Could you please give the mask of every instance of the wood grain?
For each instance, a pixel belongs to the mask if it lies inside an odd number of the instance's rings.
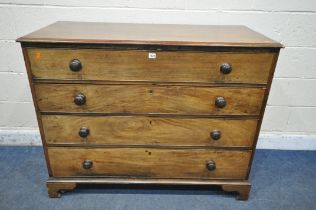
[[[35,87],[39,109],[43,112],[82,112],[125,113],[156,113],[189,114],[244,115],[255,115],[259,114],[264,94],[264,88],[216,88],[184,86],[173,86],[165,87],[145,85],[86,85],[36,84]],[[86,95],[86,104],[79,106],[74,103],[74,97],[80,93]],[[226,107],[218,109],[215,105],[215,101],[218,96],[222,96],[226,99],[227,103]]]
[[[96,148],[92,149],[84,148],[74,148],[48,147],[48,153],[53,174],[55,177],[76,176],[107,176],[130,177],[175,178],[189,178],[210,179],[214,178],[227,179],[244,179],[246,175],[251,154],[250,150],[239,151],[237,150],[217,150],[195,149],[166,149],[144,148]],[[213,171],[209,171],[206,167],[206,163],[211,160],[215,161],[217,168]],[[93,166],[89,169],[85,169],[81,166],[84,160],[89,160],[93,161]]]
[[[218,119],[196,118],[174,118],[146,117],[116,116],[112,117],[108,116],[81,116],[43,115],[42,119],[45,138],[47,144],[61,144],[70,145],[74,144],[91,145],[143,145],[176,146],[213,146],[218,147],[222,146],[239,147],[252,147],[257,124],[257,119]],[[89,129],[90,133],[87,137],[83,138],[78,135],[80,127],[85,127]],[[218,140],[214,140],[210,137],[210,133],[216,129],[221,131],[221,138]]]
[[[82,22],[57,22],[55,23],[18,39],[16,41],[23,42],[66,43],[75,43],[80,44],[84,43],[107,44],[136,44],[159,45],[171,45],[194,46],[218,46],[261,47],[270,47],[281,48],[281,44],[244,26],[232,25],[231,26],[225,25],[187,25],[165,24],[142,24],[120,23],[104,23]]]
[[[41,119],[41,115],[40,115],[38,106],[37,101],[37,97],[35,92],[33,83],[32,78],[31,68],[30,66],[29,57],[26,49],[24,48],[22,48],[23,56],[27,73],[29,86],[31,91],[33,104],[35,109],[36,115],[37,120],[40,133],[41,140],[43,147],[43,151],[45,155],[46,166],[47,166],[48,171],[48,175],[50,176],[52,175],[48,158],[47,151],[47,147],[44,134],[43,127]]]
[[[61,79],[84,80],[128,81],[153,81],[176,82],[196,82],[239,83],[253,83],[266,84],[268,79],[270,68],[272,64],[274,53],[235,52],[201,52],[197,51],[193,52],[183,51],[172,52],[152,50],[125,50],[105,49],[73,49],[29,48],[28,53],[32,69],[33,79]],[[69,62],[74,59],[79,59],[83,66],[80,71],[74,72],[69,69]],[[220,73],[220,65],[224,63],[229,63],[233,69],[231,73],[227,74]],[[148,53],[156,53],[156,59],[148,59]]]
[[[255,138],[253,145],[253,148],[256,148],[259,137],[261,127],[265,111],[266,108],[269,95],[272,82],[279,55],[279,52],[277,52],[277,53],[274,57],[273,63],[271,66],[270,72],[269,75],[268,84],[265,91],[264,97],[261,108],[259,121],[258,123],[257,130]],[[249,178],[250,172],[252,166],[252,162],[254,157],[255,149],[250,160],[249,164],[247,176],[247,180]]]
[[[48,192],[51,197],[58,197],[62,191],[74,189],[76,185],[89,183],[100,184],[106,183],[135,184],[169,184],[218,185],[226,191],[239,192],[239,199],[248,199],[251,184],[247,181],[265,107],[279,51],[282,45],[243,26],[207,26],[97,23],[58,22],[47,27],[18,39],[22,44],[28,75],[49,171]],[[78,72],[71,72],[68,66],[70,59],[79,59],[84,67]],[[219,70],[221,63],[229,63],[234,68],[230,74],[223,75]],[[74,97],[80,93],[84,94],[87,100],[85,105],[79,106],[74,104]],[[221,95],[228,101],[225,108],[215,108],[215,99]],[[86,139],[78,136],[79,127],[89,127],[90,134]],[[215,141],[210,138],[210,133],[215,128],[222,132],[221,140]],[[216,171],[208,171],[206,165],[209,160],[216,161]],[[84,169],[82,164],[85,159],[93,161],[92,169]],[[148,53],[156,53],[157,59],[148,59]]]

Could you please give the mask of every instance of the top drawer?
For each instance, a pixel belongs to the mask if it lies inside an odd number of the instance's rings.
[[[157,82],[161,81],[170,82],[208,82],[231,83],[251,83],[266,84],[274,57],[275,53],[261,52],[229,52],[175,51],[158,51],[136,50],[87,49],[35,48],[27,48],[33,78],[42,79],[60,79],[83,80],[131,81],[150,81]],[[72,71],[69,64],[76,58],[76,62],[73,67]],[[79,61],[82,68],[76,69],[77,65]],[[221,69],[222,64],[226,64],[226,69]]]

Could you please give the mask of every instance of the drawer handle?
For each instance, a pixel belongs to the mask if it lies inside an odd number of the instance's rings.
[[[212,160],[210,161],[208,161],[206,167],[207,165],[207,169],[210,171],[214,171],[216,169],[216,165],[214,161]]]
[[[90,132],[89,128],[83,127],[81,127],[79,131],[79,136],[84,138],[88,136]]]
[[[222,65],[221,63],[220,70],[223,74],[229,74],[232,70],[232,66],[228,63],[223,63]]]
[[[212,131],[210,135],[213,140],[219,140],[221,137],[221,131],[216,129]]]
[[[90,160],[84,160],[82,164],[82,165],[84,169],[88,169],[92,168],[93,164],[94,163]]]
[[[220,108],[224,108],[226,106],[226,102],[225,98],[220,96],[221,97],[217,97],[215,101],[215,103],[216,107]]]
[[[81,70],[82,69],[82,65],[80,60],[76,59],[72,59],[74,60],[71,60],[69,64],[69,69],[70,67],[71,71],[77,72]]]
[[[79,106],[84,105],[86,103],[86,99],[85,95],[84,95],[80,93],[81,94],[76,95],[74,99],[74,103]]]

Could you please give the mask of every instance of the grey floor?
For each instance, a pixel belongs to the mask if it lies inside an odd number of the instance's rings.
[[[247,202],[243,201],[236,201],[233,194],[227,194],[215,189],[211,190],[207,189],[182,187],[176,188],[165,187],[161,188],[157,187],[147,187],[137,186],[133,187],[119,186],[109,186],[89,188],[84,186],[73,192],[65,194],[61,199],[48,199],[45,183],[47,176],[46,167],[41,147],[0,147],[0,210],[28,209],[33,210],[40,210],[59,209],[63,210],[74,209],[78,210],[101,209],[111,210],[114,209],[133,209],[137,210],[164,209],[191,210],[214,209],[218,210],[225,209],[246,209],[259,210],[257,209],[279,210],[283,209],[290,210],[312,210],[316,209],[316,152],[306,151],[288,151],[266,150],[258,150],[255,157],[251,178],[253,185],[250,198]]]

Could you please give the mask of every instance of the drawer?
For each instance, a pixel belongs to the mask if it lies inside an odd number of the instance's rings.
[[[224,52],[160,51],[132,50],[86,49],[63,49],[41,48],[30,48],[27,50],[29,58],[32,73],[34,78],[41,79],[61,79],[84,80],[134,81],[158,81],[181,82],[216,82],[239,83],[255,83],[266,84],[273,61],[275,53],[261,52]],[[228,74],[222,73],[220,68],[223,63],[228,63],[232,69]],[[80,60],[81,70],[76,69],[78,63],[74,63],[72,67],[75,71],[70,70],[70,62],[75,59]]]
[[[174,114],[198,114],[231,115],[259,115],[264,94],[266,88],[208,87],[174,86],[128,85],[101,85],[71,84],[67,85],[63,84],[36,84],[34,86],[40,111],[45,112],[68,112],[125,113],[151,113]]]
[[[150,145],[173,146],[212,146],[251,147],[256,133],[257,119],[219,119],[197,118],[176,118],[119,116],[82,116],[42,115],[42,121],[44,134],[47,144],[61,144],[108,145]]]
[[[78,148],[48,147],[48,155],[53,176],[59,177],[76,176],[108,176],[131,177],[171,178],[186,178],[209,179],[217,178],[224,179],[245,179],[246,177],[248,166],[251,155],[251,151],[247,150],[240,151],[236,150],[218,150],[196,149],[168,149],[146,148]]]

